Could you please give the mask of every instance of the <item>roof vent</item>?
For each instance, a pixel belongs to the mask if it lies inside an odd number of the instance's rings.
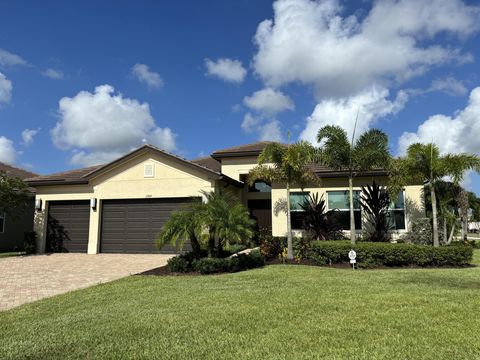
[[[153,178],[154,176],[154,164],[152,163],[148,163],[144,165],[144,178]]]

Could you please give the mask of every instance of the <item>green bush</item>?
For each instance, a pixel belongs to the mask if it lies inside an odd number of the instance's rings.
[[[262,256],[267,260],[275,258],[281,253],[287,242],[286,238],[280,237],[276,237],[269,235],[263,235],[260,239],[260,251]]]
[[[387,266],[387,267],[416,266],[463,266],[467,265],[471,262],[473,255],[473,247],[463,244],[457,244],[436,248],[432,246],[407,244],[376,243],[370,242],[357,243],[354,247],[347,241],[318,241],[313,243],[312,248],[307,256],[318,265],[349,263],[348,252],[353,248],[357,253],[357,262],[359,266],[364,267]]]
[[[184,257],[180,256],[176,256],[172,258],[170,258],[167,262],[168,267],[171,273],[172,272],[177,272],[181,273],[188,272],[190,268],[190,264],[189,263]]]
[[[191,252],[177,256],[168,260],[168,267],[171,272],[186,272],[197,271],[203,274],[208,274],[224,272],[236,272],[263,266],[264,264],[264,259],[259,250],[255,250],[247,254],[239,254],[230,258],[215,258],[203,257],[197,260]]]
[[[23,243],[24,251],[28,254],[34,254],[36,251],[36,234],[34,231],[24,232],[24,245]]]

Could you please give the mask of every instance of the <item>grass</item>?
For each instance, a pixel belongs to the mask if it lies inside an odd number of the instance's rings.
[[[0,252],[0,258],[10,257],[15,256],[19,256],[27,254],[24,252]]]
[[[191,358],[214,359],[308,359],[316,358],[347,359],[480,359],[480,267],[449,269],[349,270],[301,266],[275,265],[246,272],[214,276],[168,277],[134,276],[110,283],[58,296],[0,313],[0,359],[52,359],[135,358],[184,359]],[[480,250],[475,250],[475,262],[480,265]]]

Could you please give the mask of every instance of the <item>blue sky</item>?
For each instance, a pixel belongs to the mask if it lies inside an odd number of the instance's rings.
[[[479,67],[480,11],[474,2],[456,0],[394,1],[339,1],[281,0],[276,2],[259,0],[225,1],[68,1],[4,1],[0,6],[0,159],[39,173],[49,173],[110,160],[146,141],[189,158],[207,155],[216,149],[264,139],[285,141],[287,130],[291,131],[293,139],[314,140],[318,127],[331,123],[340,125],[351,131],[356,111],[360,109],[359,131],[377,127],[389,133],[392,153],[399,154],[413,141],[435,141],[443,152],[480,152],[480,87]],[[466,184],[480,194],[480,181],[477,175],[468,177]]]

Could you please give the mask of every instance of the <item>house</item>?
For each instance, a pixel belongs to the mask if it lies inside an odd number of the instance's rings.
[[[183,207],[194,199],[203,197],[202,191],[212,191],[219,186],[235,193],[248,208],[252,216],[257,219],[259,228],[278,236],[285,236],[287,228],[287,218],[284,212],[275,210],[277,204],[287,197],[285,188],[277,184],[272,185],[260,180],[249,186],[244,182],[249,171],[257,164],[257,157],[269,142],[260,142],[216,151],[209,157],[189,161],[161,150],[151,145],[146,145],[108,164],[27,179],[28,184],[36,189],[37,206],[35,220],[39,251],[64,251],[96,253],[127,252],[155,252],[154,238],[172,212]],[[328,200],[328,206],[345,213],[344,222],[348,224],[347,178],[345,172],[332,170],[321,166],[311,165],[320,179],[320,186],[304,189],[293,189],[291,194],[292,214],[292,226],[298,233],[302,210],[298,205],[311,192],[318,192]],[[398,233],[407,229],[412,219],[423,212],[422,200],[422,185],[406,187],[392,212]],[[387,174],[383,171],[375,171],[356,177],[354,183],[357,198],[361,185],[370,184],[373,178],[386,180]],[[361,224],[361,211],[356,207],[359,229]],[[162,251],[175,252],[174,248],[166,246]]]
[[[23,250],[24,234],[26,232],[33,231],[34,199],[33,192],[31,198],[25,209],[14,210],[11,216],[0,212],[0,252]],[[0,172],[4,173],[8,176],[18,178],[23,180],[37,175],[37,174],[0,162]]]

